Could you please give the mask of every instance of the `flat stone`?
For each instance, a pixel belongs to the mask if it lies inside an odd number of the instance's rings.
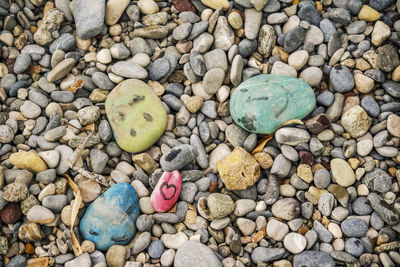
[[[265,134],[272,134],[282,123],[292,119],[302,119],[313,110],[316,102],[314,93],[310,86],[298,79],[285,76],[278,76],[265,74],[253,77],[240,84],[233,93],[230,102],[230,112],[235,122],[240,126],[250,132]]]
[[[75,63],[75,59],[71,58],[66,58],[55,66],[48,74],[47,78],[48,82],[52,83],[53,82],[58,80],[62,78],[70,72]]]
[[[182,186],[182,181],[180,173],[177,171],[173,171],[172,173],[168,172],[164,172],[154,189],[151,195],[151,204],[154,210],[158,212],[166,212],[171,209],[178,199],[181,192]]]
[[[302,252],[306,247],[307,242],[306,238],[302,235],[297,233],[292,232],[285,236],[284,240],[283,241],[285,248],[290,252],[294,254],[297,254]]]
[[[27,152],[24,151],[11,154],[9,159],[11,164],[12,164],[18,168],[23,169],[25,169],[35,173],[48,169],[45,163],[41,158],[35,151],[32,150]]]
[[[163,133],[166,126],[166,112],[160,100],[148,85],[141,81],[133,79],[129,79],[122,82],[114,88],[107,98],[106,103],[106,113],[113,131],[116,141],[121,148],[129,152],[141,152],[145,150],[155,143]]]
[[[257,264],[263,262],[267,263],[268,262],[275,261],[283,257],[286,251],[282,248],[270,248],[260,247],[256,247],[252,253],[251,256],[252,261]]]
[[[111,67],[111,71],[115,74],[125,78],[139,79],[143,79],[147,78],[148,74],[148,72],[142,67],[130,61],[119,61]]]
[[[380,218],[385,222],[390,225],[394,225],[398,223],[400,219],[399,213],[398,213],[394,207],[389,204],[377,194],[375,193],[370,193],[367,198],[372,208],[375,212],[379,214]]]
[[[319,251],[308,250],[294,256],[293,261],[293,267],[308,267],[317,266],[332,267],[336,266],[335,262],[329,254],[325,252]]]
[[[183,243],[179,248],[176,253],[174,263],[174,267],[198,266],[221,267],[223,266],[215,254],[210,248],[203,244],[199,242],[189,240]]]
[[[275,219],[270,219],[272,220],[268,221],[267,227],[266,229],[268,237],[269,237],[277,241],[282,241],[289,231],[289,229],[288,225],[279,221]]]
[[[347,162],[342,159],[338,158],[334,158],[331,162],[330,164],[333,176],[334,181],[338,184],[344,187],[347,187],[355,183],[355,176],[354,172],[351,167]]]
[[[297,200],[293,198],[283,198],[274,203],[271,210],[274,216],[285,220],[292,220],[299,217],[300,215],[300,206]]]
[[[99,34],[103,28],[105,15],[105,0],[95,0],[90,2],[83,0],[78,0],[75,5],[74,12],[74,18],[76,25],[77,33],[81,39],[89,39]]]

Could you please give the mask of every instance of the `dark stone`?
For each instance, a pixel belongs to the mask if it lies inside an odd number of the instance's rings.
[[[284,41],[284,48],[285,52],[290,53],[291,53],[297,49],[303,42],[305,37],[305,33],[306,33],[305,29],[299,26],[286,34]]]
[[[319,24],[322,19],[317,9],[312,5],[306,5],[302,7],[301,7],[298,13],[299,18],[302,20],[303,20],[307,21],[316,26],[319,26]]]

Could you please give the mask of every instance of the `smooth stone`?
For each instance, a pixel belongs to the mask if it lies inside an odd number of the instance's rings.
[[[275,261],[283,257],[286,251],[282,248],[272,248],[260,247],[256,247],[252,253],[251,256],[252,261],[257,264],[265,262],[266,263],[271,261]]]
[[[106,113],[113,131],[116,140],[119,146],[124,150],[128,152],[141,152],[147,149],[157,141],[163,133],[166,126],[167,120],[166,112],[162,103],[152,90],[150,86],[139,80],[134,79],[130,79],[122,82],[115,87],[108,96],[106,102]]]
[[[176,267],[198,266],[219,267],[223,267],[220,261],[212,250],[207,246],[199,242],[195,241],[188,240],[181,245],[178,249],[175,256],[174,265]]]
[[[375,212],[379,214],[379,215],[383,221],[390,225],[395,225],[399,222],[400,218],[399,214],[394,207],[389,204],[377,194],[375,193],[370,193],[367,198],[372,208]]]
[[[319,266],[330,267],[334,267],[336,266],[335,262],[329,254],[325,252],[310,250],[308,250],[294,256],[293,261],[293,267],[306,267]]]
[[[279,221],[275,219],[272,219],[268,222],[266,230],[269,237],[277,241],[282,241],[289,231],[289,229],[288,225]]]
[[[240,126],[250,132],[264,134],[272,134],[282,123],[292,119],[302,119],[315,108],[316,101],[312,88],[304,82],[296,78],[285,76],[278,76],[265,74],[252,77],[239,85],[232,95],[230,102],[230,112],[235,122]]]
[[[300,215],[300,206],[297,200],[293,198],[283,198],[274,203],[271,210],[274,216],[285,220],[292,220],[299,217]]]
[[[125,245],[129,243],[136,233],[136,220],[139,215],[139,205],[137,195],[134,189],[130,184],[124,183],[118,183],[109,188],[106,192],[99,196],[87,209],[80,223],[80,230],[84,239],[92,241],[98,250],[106,251],[111,245]]]
[[[354,87],[354,79],[352,74],[346,66],[338,65],[331,69],[329,76],[330,83],[333,89],[337,92],[342,93],[347,92],[353,89]]]
[[[225,195],[218,193],[212,193],[207,199],[207,205],[211,218],[218,219],[224,218],[225,217],[229,215],[234,211],[235,205],[231,198],[227,195]]]
[[[27,219],[32,222],[43,224],[51,223],[54,219],[54,213],[50,210],[44,207],[39,205],[34,205],[29,211],[27,215]]]
[[[115,74],[122,77],[126,78],[135,79],[143,79],[147,78],[148,74],[148,72],[142,67],[130,61],[120,61],[111,66],[111,71]]]
[[[81,39],[89,39],[101,33],[104,24],[105,12],[106,7],[105,6],[105,0],[96,0],[89,2],[85,0],[77,0],[75,6],[73,14],[74,14],[74,18],[76,25],[77,33]]]
[[[228,51],[230,48],[234,43],[235,36],[233,31],[231,27],[229,25],[227,19],[223,16],[219,16],[218,19],[214,32],[214,44],[215,48],[220,48],[224,50],[224,51]]]
[[[37,153],[33,150],[27,152],[25,151],[17,152],[10,155],[9,159],[10,163],[20,169],[25,169],[35,173],[37,173],[47,169],[47,167],[45,163]]]
[[[157,184],[153,190],[150,201],[152,206],[155,211],[160,212],[166,212],[171,209],[178,199],[180,195],[182,187],[182,180],[179,171],[174,171],[172,172],[164,172]]]
[[[48,74],[47,77],[48,82],[52,83],[62,78],[69,73],[72,68],[76,62],[74,58],[66,58],[55,66]]]
[[[356,180],[354,172],[350,165],[344,160],[339,158],[334,158],[330,163],[331,169],[333,176],[334,181],[338,184],[344,187],[347,187],[353,185]]]
[[[302,143],[308,143],[311,137],[307,130],[291,127],[284,127],[277,130],[275,136],[275,140],[280,144],[288,145],[292,146],[296,146]]]
[[[160,158],[160,164],[163,170],[166,171],[170,171],[179,170],[194,160],[195,157],[191,146],[186,144],[182,144],[174,147]]]
[[[298,254],[302,252],[306,247],[307,242],[306,238],[303,235],[296,233],[293,232],[286,235],[283,241],[285,248],[290,252],[294,254]]]
[[[349,237],[362,237],[366,234],[368,229],[368,225],[363,219],[359,218],[348,218],[341,223],[341,229],[344,234]]]
[[[109,0],[111,1],[107,1],[105,13],[105,21],[107,25],[112,25],[116,24],[129,4],[131,2],[128,0]]]
[[[246,38],[250,40],[257,38],[257,34],[258,35],[262,17],[262,11],[258,11],[254,9],[245,9],[245,17],[248,19],[245,19],[244,28]]]
[[[65,267],[73,267],[77,266],[84,267],[90,267],[91,265],[91,259],[88,253],[84,253],[79,256],[75,258],[72,260],[65,262]]]

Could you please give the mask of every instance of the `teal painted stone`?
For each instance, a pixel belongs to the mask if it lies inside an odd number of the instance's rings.
[[[314,93],[312,89],[308,84],[297,78],[286,76],[263,74],[248,79],[239,85],[232,94],[230,102],[230,112],[232,117],[237,124],[249,132],[263,134],[271,134],[283,123],[292,119],[302,119],[314,109],[316,102]]]

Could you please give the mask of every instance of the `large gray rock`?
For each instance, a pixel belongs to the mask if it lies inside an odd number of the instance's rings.
[[[105,15],[105,0],[94,0],[90,1],[84,0],[77,0],[74,10],[74,18],[75,20],[77,33],[80,38],[85,39],[89,39],[99,34],[103,28]]]
[[[177,251],[174,261],[174,267],[185,267],[189,266],[204,267],[222,267],[222,265],[212,250],[208,247],[199,242],[193,241],[187,241],[181,245]]]
[[[332,267],[336,266],[334,261],[330,255],[328,253],[319,251],[315,251],[309,250],[311,251],[305,251],[299,254],[295,255],[294,259],[293,260],[293,267],[306,267],[319,266]]]

